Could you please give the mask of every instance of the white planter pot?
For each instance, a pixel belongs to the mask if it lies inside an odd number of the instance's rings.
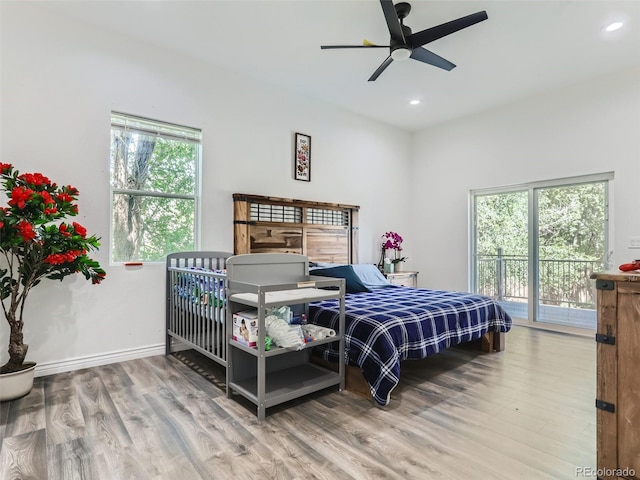
[[[3,374],[0,374],[0,401],[7,401],[19,398],[29,393],[33,387],[35,363],[25,363],[28,367],[21,371]]]

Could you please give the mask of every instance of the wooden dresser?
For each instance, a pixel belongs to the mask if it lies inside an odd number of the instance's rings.
[[[597,392],[596,396],[597,418],[597,461],[598,477],[604,480],[617,479],[627,479],[640,480],[640,273],[605,272],[592,275],[596,280],[598,309],[598,318],[596,338],[597,344]]]
[[[417,288],[417,278],[418,272],[414,271],[399,271],[401,272],[389,273],[384,273],[384,275],[390,283],[397,285],[406,286],[410,287]]]

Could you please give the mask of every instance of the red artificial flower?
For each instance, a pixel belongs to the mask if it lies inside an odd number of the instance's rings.
[[[104,273],[97,273],[96,276],[92,277],[92,284],[99,284],[105,278],[106,274]]]
[[[76,214],[78,214],[78,206],[79,205],[75,204],[71,206],[71,210]]]
[[[9,205],[16,205],[20,209],[24,209],[25,203],[34,192],[34,191],[25,187],[14,187],[12,191],[11,198],[8,202]]]
[[[59,225],[59,232],[63,235],[67,237],[69,237],[70,236],[70,232],[67,231],[67,225],[63,223]]]
[[[76,188],[69,185],[67,185],[66,188],[69,194],[72,195],[76,196],[80,193],[79,192]]]
[[[12,166],[11,164],[7,163],[0,163],[0,174],[3,174],[7,172]]]
[[[58,213],[57,208],[53,207],[51,208],[46,208],[43,210],[43,214],[46,215],[52,215]]]
[[[4,222],[0,222],[0,229],[4,226]]]
[[[38,192],[42,198],[45,205],[49,204],[51,205],[55,204],[55,202],[49,193],[50,192],[45,191],[41,191],[39,192]]]
[[[87,232],[86,228],[76,222],[73,222],[72,224],[76,233],[82,237],[84,238],[86,236]]]
[[[74,261],[78,257],[82,255],[86,254],[86,250],[71,250],[61,253],[51,254],[47,256],[44,260],[44,262],[53,265],[57,265],[65,263],[70,263]]]
[[[44,260],[44,262],[52,265],[56,265],[61,264],[65,262],[65,259],[63,255],[59,254],[49,254]]]
[[[56,195],[58,199],[64,202],[69,202],[73,201],[73,197],[71,197],[68,193],[62,192]]]
[[[34,239],[37,233],[33,230],[33,226],[28,222],[23,220],[17,225],[18,234],[23,238],[24,243]]]
[[[48,178],[40,173],[26,173],[19,176],[18,178],[23,180],[27,183],[32,184],[38,186],[47,185],[51,182]]]

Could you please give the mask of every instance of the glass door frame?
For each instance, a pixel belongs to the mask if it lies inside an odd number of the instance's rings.
[[[612,255],[609,249],[612,227],[610,219],[610,206],[613,189],[614,172],[607,172],[598,174],[570,177],[502,187],[497,187],[471,190],[469,194],[469,282],[468,286],[471,292],[477,291],[477,263],[476,259],[477,243],[477,225],[476,196],[493,195],[518,192],[528,192],[528,253],[530,261],[528,263],[528,298],[527,307],[528,319],[513,318],[515,324],[557,331],[587,335],[592,335],[593,331],[588,329],[537,321],[539,300],[539,229],[538,194],[541,189],[557,187],[564,187],[589,183],[605,183],[605,224],[604,231],[605,249],[607,262]],[[607,264],[606,268],[612,267]]]

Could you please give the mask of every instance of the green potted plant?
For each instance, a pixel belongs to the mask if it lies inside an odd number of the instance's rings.
[[[29,173],[21,174],[10,164],[0,163],[0,183],[8,199],[6,207],[0,207],[0,302],[10,330],[8,347],[9,361],[0,368],[0,400],[9,400],[26,394],[31,390],[35,363],[25,361],[28,348],[23,339],[23,313],[28,293],[45,278],[59,280],[79,272],[94,284],[99,284],[105,277],[105,273],[98,263],[87,256],[87,252],[98,249],[100,244],[96,236],[87,236],[86,228],[76,222],[68,223],[64,219],[78,214],[77,198],[78,190],[71,186],[59,186],[40,173]]]

